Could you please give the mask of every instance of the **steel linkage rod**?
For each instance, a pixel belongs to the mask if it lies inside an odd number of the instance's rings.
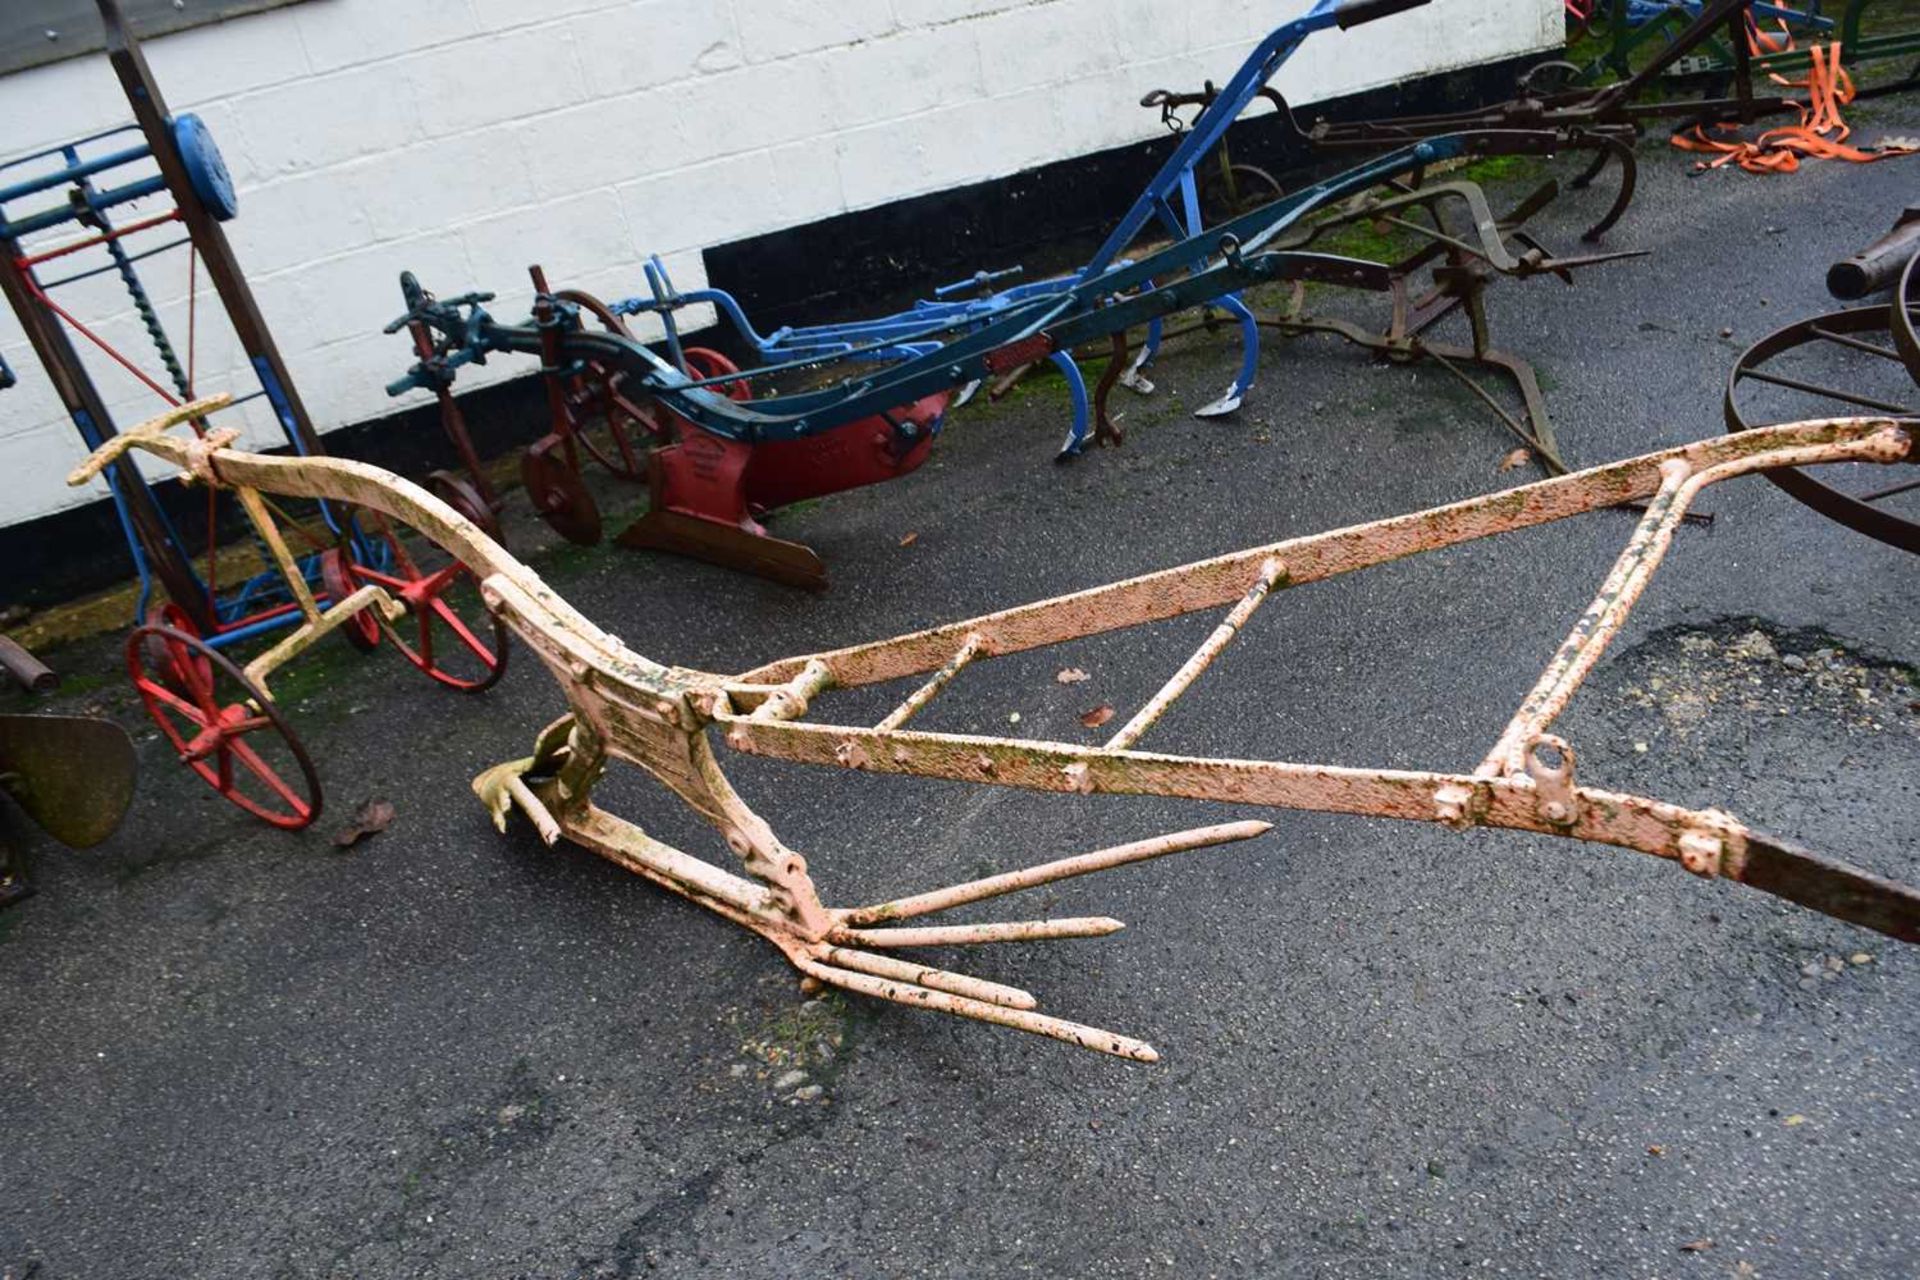
[[[852,927],[936,913],[1041,885],[1172,854],[1253,838],[1270,830],[1271,824],[1257,820],[1204,827],[1132,842],[853,910],[845,915],[843,923]]]
[[[1132,718],[1105,743],[1105,750],[1128,750],[1207,669],[1246,624],[1285,574],[1284,564],[1276,558],[1264,562],[1254,584],[1195,652]]]
[[[981,650],[981,640],[977,634],[969,633],[952,658],[874,727],[879,731],[889,731],[903,726],[937,696],[958,673],[971,663]]]

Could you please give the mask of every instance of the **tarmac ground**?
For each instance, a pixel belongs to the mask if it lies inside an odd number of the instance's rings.
[[[497,836],[467,784],[482,767],[521,755],[561,701],[524,649],[499,688],[472,699],[434,689],[395,657],[326,644],[279,686],[331,793],[328,816],[301,837],[266,830],[226,806],[170,759],[131,700],[112,637],[49,654],[69,685],[46,709],[100,708],[136,734],[144,770],[133,812],[110,843],[75,854],[15,824],[40,892],[0,920],[0,1277],[59,1280],[124,1277],[1167,1276],[1889,1277],[1920,1273],[1920,954],[1734,884],[1701,882],[1658,860],[1541,837],[1171,801],[1046,796],[730,759],[734,779],[837,903],[854,903],[1212,821],[1261,815],[1277,825],[1258,841],[1146,863],[1033,893],[1018,914],[1114,914],[1130,926],[1112,938],[974,949],[968,971],[1037,991],[1046,1010],[1151,1039],[1163,1061],[1138,1066],[1004,1030],[854,998],[807,999],[770,947],[578,848],[545,849],[524,822]],[[1126,445],[1054,466],[1066,403],[1055,380],[957,414],[923,470],[775,518],[829,561],[835,586],[817,597],[661,555],[543,546],[529,560],[563,594],[642,654],[711,672],[907,630],[1243,547],[1480,494],[1532,476],[1499,468],[1513,441],[1440,369],[1386,367],[1330,339],[1274,340],[1237,419],[1195,420],[1234,365],[1227,333],[1182,341],[1157,366],[1158,396],[1124,401]],[[1920,878],[1920,632],[1914,559],[1825,521],[1755,477],[1716,488],[1563,722],[1583,780],[1731,813],[1887,875]],[[1159,751],[1465,769],[1483,755],[1620,550],[1633,518],[1608,511],[1283,593],[1150,737]],[[1882,233],[1911,198],[1918,160],[1688,177],[1689,157],[1644,146],[1640,198],[1608,243],[1654,256],[1492,290],[1495,337],[1536,364],[1569,461],[1589,465],[1715,434],[1730,363],[1765,330],[1826,309],[1825,265]],[[974,666],[927,715],[929,726],[1089,742],[1083,711],[1138,706],[1217,620],[1209,614]],[[618,775],[596,796],[664,841],[719,859],[725,849],[657,787]],[[392,827],[345,850],[329,839],[361,800],[392,801]],[[1593,200],[1570,192],[1535,227],[1565,253]],[[828,695],[871,721],[900,689]],[[1909,104],[1877,107],[1875,127],[1920,127]]]

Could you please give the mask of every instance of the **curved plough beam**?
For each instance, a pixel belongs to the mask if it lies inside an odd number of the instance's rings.
[[[1097,936],[1120,927],[1105,917],[963,925],[900,923],[1039,884],[1262,834],[1262,821],[1209,826],[859,908],[829,908],[820,899],[806,859],[786,846],[727,782],[709,728],[732,750],[830,767],[1059,792],[1166,796],[1535,832],[1610,845],[1677,861],[1696,876],[1730,878],[1908,942],[1920,942],[1920,892],[1767,836],[1726,814],[1578,784],[1572,748],[1548,731],[1651,579],[1691,501],[1709,484],[1771,468],[1843,461],[1893,463],[1915,459],[1910,422],[1852,417],[1765,428],[1681,447],[1434,509],[1263,546],[875,643],[785,659],[733,678],[652,662],[592,624],[472,523],[419,487],[372,466],[340,459],[267,457],[138,430],[101,448],[72,477],[78,484],[134,444],[218,485],[365,505],[415,527],[476,571],[489,604],[554,673],[570,710],[539,736],[533,756],[489,769],[474,785],[499,823],[519,808],[549,843],[568,838],[768,939],[807,979],[855,992],[1011,1027],[1138,1061],[1157,1058],[1146,1042],[1040,1013],[1028,992],[892,956],[892,949]],[[1137,750],[1139,740],[1270,597],[1285,589],[1391,560],[1640,499],[1647,511],[1618,562],[1500,738],[1473,770],[1451,773],[1177,756]],[[911,730],[905,724],[975,661],[1231,604],[1227,617],[1151,701],[1102,747]],[[724,836],[738,869],[723,868],[666,845],[593,804],[592,789],[610,760],[625,760],[658,778]],[[807,721],[812,702],[824,691],[916,676],[926,679],[893,713],[873,727]]]

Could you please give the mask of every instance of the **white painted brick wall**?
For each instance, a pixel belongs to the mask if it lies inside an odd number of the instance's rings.
[[[1305,8],[1306,0],[314,0],[148,43],[148,55],[175,111],[199,111],[221,145],[241,194],[241,217],[228,228],[309,408],[323,431],[391,410],[382,386],[408,364],[406,340],[377,332],[399,308],[397,273],[408,267],[436,290],[494,289],[500,314],[521,315],[531,297],[524,268],[540,260],[555,283],[616,297],[641,290],[644,255],[662,252],[683,288],[703,284],[702,248],[1155,136],[1158,117],[1133,105],[1144,90],[1224,79],[1265,31]],[[1299,103],[1555,45],[1562,20],[1555,0],[1438,0],[1429,8],[1352,32],[1321,35],[1279,80]],[[81,449],[10,314],[0,315],[0,346],[22,383],[0,397],[0,525],[21,521],[97,496],[60,483]],[[0,149],[16,155],[125,121],[127,111],[105,57],[94,56],[0,78]],[[144,334],[111,281],[92,281],[62,298],[144,357]],[[197,372],[200,390],[253,389],[238,346],[204,323]],[[184,336],[185,261],[177,255],[150,262],[146,277],[177,337]],[[158,402],[123,372],[93,360],[104,394],[124,421],[147,415]],[[524,371],[528,362],[501,359],[463,376],[463,386]],[[260,404],[248,406],[249,439],[275,442],[278,430]]]

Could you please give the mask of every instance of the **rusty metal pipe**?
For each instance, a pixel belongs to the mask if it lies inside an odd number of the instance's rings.
[[[1920,204],[1905,209],[1892,230],[1857,253],[1830,266],[1825,280],[1831,296],[1844,301],[1857,300],[1892,287],[1905,266],[1920,250]]]
[[[8,674],[25,689],[38,693],[47,693],[58,687],[61,678],[20,644],[8,637],[0,636],[0,667],[4,667]]]

